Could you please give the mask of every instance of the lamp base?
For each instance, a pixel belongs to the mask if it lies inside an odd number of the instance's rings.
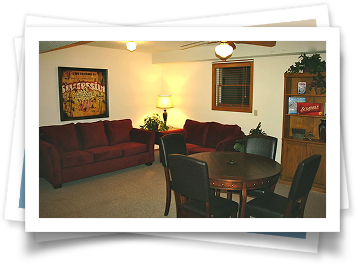
[[[164,110],[163,117],[164,122],[166,123],[168,114],[167,114],[166,110]]]

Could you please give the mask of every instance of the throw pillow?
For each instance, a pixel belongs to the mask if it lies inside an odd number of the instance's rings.
[[[77,123],[76,125],[76,129],[81,142],[81,145],[83,150],[96,147],[103,146],[108,146],[108,141],[107,136],[105,132],[103,121],[97,121],[99,122],[87,123]]]
[[[130,136],[130,132],[132,129],[132,121],[129,119],[125,119],[121,120],[109,121],[104,121],[105,128],[107,136],[109,141],[109,145],[114,145],[125,142],[129,142],[131,140]]]
[[[184,128],[186,141],[188,143],[195,144],[201,146],[205,146],[206,140],[206,136],[208,131],[209,125],[209,123],[204,122],[200,122],[188,119],[187,119],[183,128]]]

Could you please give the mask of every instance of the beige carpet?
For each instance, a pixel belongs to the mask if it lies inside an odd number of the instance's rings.
[[[39,179],[39,208],[40,218],[172,218],[176,217],[174,197],[172,199],[170,211],[167,217],[164,216],[165,199],[165,181],[163,168],[159,161],[158,152],[156,152],[156,159],[152,166],[147,166],[143,165],[67,183],[63,184],[62,188],[58,189],[53,189],[51,184],[43,179]],[[304,218],[326,218],[326,195],[324,194],[311,191],[307,201]],[[284,196],[288,195],[290,186],[277,184],[275,192]],[[239,201],[238,196],[234,194],[233,200]],[[225,197],[225,193],[221,195]]]

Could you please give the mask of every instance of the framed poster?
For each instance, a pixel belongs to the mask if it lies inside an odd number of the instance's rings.
[[[58,67],[59,92],[60,108],[60,115],[61,121],[109,117],[108,80],[108,69],[77,68],[69,67]]]

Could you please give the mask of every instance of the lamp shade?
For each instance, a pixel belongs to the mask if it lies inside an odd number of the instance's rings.
[[[157,104],[157,108],[164,109],[172,108],[174,107],[173,105],[172,96],[170,95],[159,95],[158,98]]]
[[[233,51],[233,47],[226,42],[222,42],[217,46],[215,48],[215,52],[218,57],[223,59],[227,59],[228,58],[232,55]]]
[[[127,49],[131,52],[132,52],[136,49],[136,45],[137,46],[135,42],[131,41],[127,43],[126,42]]]

